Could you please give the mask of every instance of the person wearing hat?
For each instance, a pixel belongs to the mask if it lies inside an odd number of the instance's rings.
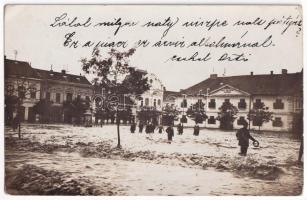
[[[251,139],[254,143],[255,145],[259,144],[259,142],[251,136],[249,130],[247,129],[248,123],[244,120],[242,123],[243,127],[237,131],[236,136],[239,141],[239,146],[241,147],[239,155],[246,156],[249,145],[249,139]]]

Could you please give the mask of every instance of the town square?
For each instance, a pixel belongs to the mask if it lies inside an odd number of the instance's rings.
[[[303,116],[303,100],[302,23],[300,6],[203,6],[141,6],[57,5],[8,5],[5,10],[4,93],[4,190],[7,195],[160,196],[297,196],[302,194],[304,185]]]

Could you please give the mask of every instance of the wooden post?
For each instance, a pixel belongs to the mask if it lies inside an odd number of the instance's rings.
[[[116,112],[116,119],[117,129],[117,133],[118,139],[117,137],[118,141],[117,148],[121,148],[120,139],[120,123],[118,109],[117,107]]]

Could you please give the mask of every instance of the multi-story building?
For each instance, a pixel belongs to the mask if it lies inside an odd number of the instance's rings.
[[[142,94],[140,99],[137,105],[140,107],[144,106],[148,107],[152,107],[157,109],[158,111],[162,111],[164,87],[162,83],[156,75],[152,73],[148,73],[146,76],[148,80],[150,87],[150,89]]]
[[[83,76],[68,74],[63,70],[60,72],[56,72],[52,70],[44,70],[33,68],[28,62],[6,59],[5,57],[5,94],[7,100],[9,95],[19,97],[24,95],[22,102],[21,109],[19,109],[20,115],[20,119],[32,122],[36,121],[36,115],[33,108],[36,103],[42,99],[48,100],[52,105],[49,118],[51,122],[65,122],[71,121],[69,114],[67,114],[63,108],[63,102],[72,100],[78,98],[85,99],[90,101],[93,93],[92,86],[90,82]],[[14,117],[17,113],[6,111],[6,117],[8,120]],[[24,88],[25,94],[22,94],[20,88]]]
[[[33,106],[40,100],[41,82],[41,78],[37,72],[31,67],[29,63],[21,61],[10,60],[5,58],[5,106],[5,120],[8,124],[16,115],[16,109],[12,110],[8,104],[12,103],[16,104],[16,100],[12,97],[18,97],[23,99],[22,104],[19,109],[20,114],[21,116],[21,120],[31,121],[35,121],[35,114],[33,110]]]
[[[50,122],[66,122],[70,123],[72,119],[71,118],[70,113],[63,109],[63,102],[70,102],[77,98],[80,99],[86,100],[90,102],[93,94],[93,88],[91,84],[84,76],[79,75],[68,74],[64,69],[60,72],[56,72],[52,70],[48,70],[34,69],[41,78],[42,78],[41,83],[41,99],[45,99],[52,102],[52,108],[53,112],[50,113]]]
[[[110,94],[105,90],[103,86],[99,88],[99,86],[95,87],[94,92],[95,99],[100,102],[101,101],[105,101],[103,106],[114,103],[118,105],[122,108],[127,108],[131,109],[132,115],[132,121],[138,122],[139,120],[137,117],[138,112],[142,109],[156,110],[160,115],[156,118],[150,120],[160,124],[162,112],[163,100],[164,87],[162,83],[157,76],[151,73],[143,72],[146,73],[146,77],[150,86],[150,88],[139,97],[133,97],[128,94]],[[95,103],[93,101],[93,107],[94,115],[95,117],[97,112]],[[99,119],[93,120],[97,123],[101,120]],[[104,119],[104,123],[108,121],[108,119]]]
[[[291,131],[294,127],[296,123],[294,119],[298,113],[302,112],[303,106],[303,79],[302,72],[294,73],[287,73],[287,70],[283,69],[281,74],[273,74],[272,70],[271,73],[266,75],[255,75],[252,73],[249,75],[222,77],[218,77],[217,74],[213,74],[207,79],[195,85],[180,91],[175,100],[174,103],[176,107],[182,110],[184,116],[187,109],[198,101],[202,101],[205,105],[204,108],[208,117],[208,118],[201,126],[209,128],[219,128],[221,124],[217,119],[218,117],[219,109],[223,104],[225,102],[229,102],[239,109],[232,127],[236,129],[241,127],[240,123],[243,119],[248,121],[248,114],[251,109],[256,108],[263,103],[267,109],[268,112],[272,112],[272,120],[264,123],[261,127],[262,130],[279,131]],[[259,125],[254,122],[250,122],[250,129],[257,129]],[[187,126],[192,126],[196,123],[188,118]]]

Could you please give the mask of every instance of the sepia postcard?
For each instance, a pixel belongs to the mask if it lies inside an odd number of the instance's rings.
[[[109,196],[294,196],[302,195],[304,182],[303,123],[303,22],[301,5],[87,5],[7,4],[4,8],[4,137],[4,191],[6,195]]]

